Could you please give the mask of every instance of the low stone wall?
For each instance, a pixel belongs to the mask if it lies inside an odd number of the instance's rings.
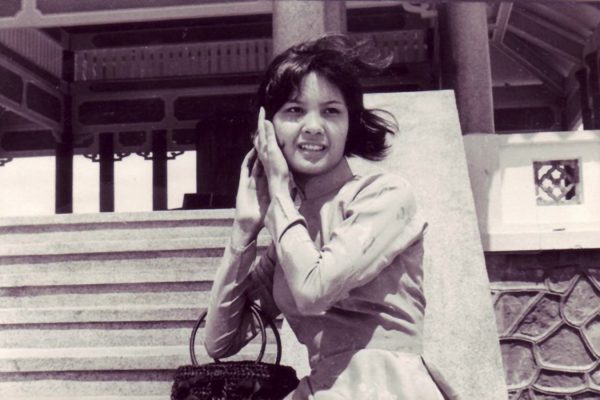
[[[533,253],[486,253],[486,262],[491,285],[498,330],[510,400],[541,399],[547,400],[562,399],[582,400],[600,399],[600,250],[564,250]]]

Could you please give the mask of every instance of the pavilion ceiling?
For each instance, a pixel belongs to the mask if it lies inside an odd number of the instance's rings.
[[[2,99],[0,118],[0,143],[7,131],[37,132],[48,141],[49,131],[56,139],[63,115],[43,115],[45,106],[36,102],[42,89],[42,97],[49,93],[62,108],[63,96],[70,92],[63,82],[65,77],[75,82],[88,82],[80,89],[94,97],[93,91],[116,93],[125,90],[159,91],[169,87],[187,90],[191,86],[203,87],[232,85],[240,82],[244,93],[251,93],[257,77],[270,57],[271,17],[271,0],[237,1],[155,0],[142,6],[138,0],[3,0],[0,6],[0,27],[11,28],[0,32],[1,51],[5,69],[17,72],[22,78],[7,85],[11,91],[20,84],[22,88],[21,104],[16,97]],[[528,116],[548,112],[545,129],[571,125],[580,117],[578,71],[587,68],[585,59],[598,53],[600,46],[600,2],[530,1],[503,2],[489,1],[488,20],[495,107],[501,117],[516,109]],[[348,28],[353,34],[370,36],[382,46],[396,50],[397,67],[392,75],[402,82],[404,90],[431,89],[437,83],[435,47],[439,44],[427,33],[436,30],[436,11],[444,2],[421,3],[389,1],[377,2],[377,7],[367,7],[374,2],[349,1]],[[212,54],[215,64],[199,65],[182,56],[182,49],[199,55]],[[63,70],[62,49],[73,51],[74,68]],[[223,54],[231,51],[242,54],[240,60],[247,59],[247,65],[223,60]],[[127,67],[127,57],[143,60],[148,66]],[[166,103],[176,104],[178,98],[166,96]],[[27,96],[37,109],[32,111],[25,101]],[[11,29],[18,26],[35,28],[23,30]],[[566,112],[568,124],[559,120]],[[257,53],[254,64],[250,55]],[[167,76],[171,83],[161,82]],[[515,121],[516,130],[522,121]],[[378,32],[387,32],[378,38]]]

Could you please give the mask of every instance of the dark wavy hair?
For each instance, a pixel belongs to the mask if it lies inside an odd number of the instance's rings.
[[[355,155],[371,160],[380,160],[384,158],[389,147],[386,142],[386,134],[394,134],[397,130],[397,123],[393,115],[383,110],[365,109],[363,102],[363,89],[358,77],[379,73],[391,63],[393,56],[383,57],[369,43],[356,41],[344,35],[328,35],[318,39],[302,43],[292,47],[275,57],[267,69],[265,76],[258,90],[258,105],[265,108],[267,119],[272,120],[274,115],[299,89],[303,78],[311,72],[319,73],[340,89],[349,112],[349,128],[344,155]]]

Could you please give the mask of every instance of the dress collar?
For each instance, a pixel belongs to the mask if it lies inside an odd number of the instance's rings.
[[[307,200],[314,199],[338,190],[347,182],[354,178],[354,174],[351,169],[347,159],[345,157],[337,164],[335,168],[322,175],[308,178],[308,179],[302,187],[295,183],[294,185],[298,194],[302,200]]]

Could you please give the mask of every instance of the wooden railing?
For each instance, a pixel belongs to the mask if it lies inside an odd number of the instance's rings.
[[[62,78],[63,60],[63,49],[61,45],[41,32],[35,29],[0,29],[0,43],[15,52],[19,54],[29,61],[58,78]]]
[[[154,78],[198,75],[211,75],[236,73],[259,72],[265,69],[272,56],[272,39],[254,39],[249,40],[178,44],[137,47],[128,47],[80,50],[75,53],[75,81],[83,81]],[[394,54],[394,63],[412,63],[427,60],[428,48],[425,30],[406,30],[354,35],[360,38],[372,41],[383,54]]]

